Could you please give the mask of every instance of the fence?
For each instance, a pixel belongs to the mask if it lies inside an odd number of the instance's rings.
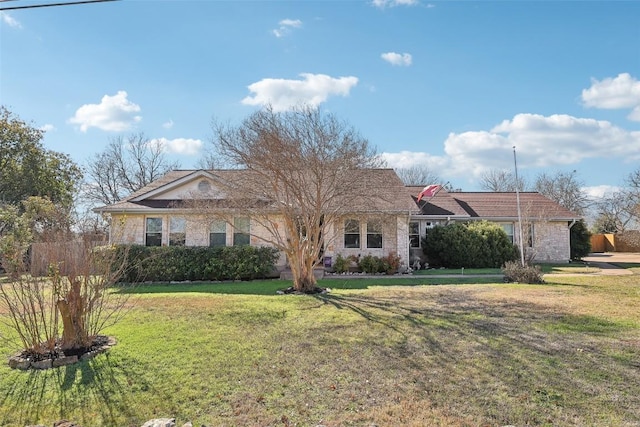
[[[48,274],[48,269],[50,264],[56,264],[62,274],[69,273],[69,269],[83,265],[87,265],[87,262],[77,262],[89,256],[89,251],[93,248],[97,246],[106,244],[106,242],[98,241],[93,241],[89,242],[81,240],[75,240],[77,241],[49,243],[35,243],[31,245],[30,264],[30,271],[33,276],[43,276]]]
[[[591,238],[591,242],[592,252],[640,252],[640,231],[636,230],[632,230],[630,231],[626,231],[622,233],[610,234],[594,234]]]

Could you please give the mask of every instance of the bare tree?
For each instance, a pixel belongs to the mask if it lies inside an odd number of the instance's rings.
[[[483,190],[495,192],[514,192],[516,189],[516,179],[514,173],[507,170],[499,169],[492,169],[482,174],[480,181],[480,186]],[[522,177],[518,177],[518,183],[517,187],[519,191],[525,191],[528,186],[526,180]]]
[[[152,143],[142,132],[125,138],[121,136],[112,139],[106,149],[89,160],[86,170],[87,180],[84,190],[85,197],[92,203],[111,204],[116,202],[162,176],[170,170],[179,168],[179,163],[168,160],[161,145]]]
[[[537,176],[534,187],[537,191],[575,213],[583,215],[589,203],[588,195],[581,189],[584,185],[582,181],[578,179],[576,170],[569,173],[563,172],[557,172],[554,174],[543,173]]]
[[[442,180],[437,174],[425,165],[418,165],[407,168],[394,168],[397,174],[406,186],[417,186],[435,184],[440,184]]]
[[[640,169],[636,169],[625,178],[626,187],[605,195],[599,200],[594,205],[596,212],[596,217],[593,226],[595,232],[602,233],[621,233],[637,227],[640,222]]]
[[[629,201],[629,214],[633,217],[632,220],[640,223],[640,167],[627,176],[625,180],[628,187],[626,191],[625,196]]]
[[[631,190],[626,189],[613,192],[604,196],[595,203],[596,215],[594,223],[594,231],[598,233],[617,233],[626,231],[629,227],[634,224],[638,217],[637,206],[637,202],[635,201]]]
[[[223,161],[245,171],[227,175],[226,201],[259,225],[263,231],[252,236],[274,246],[285,254],[292,272],[294,289],[311,293],[317,283],[312,271],[320,262],[320,256],[332,228],[345,212],[345,207],[360,204],[370,210],[376,205],[376,195],[362,190],[382,185],[371,181],[373,176],[363,169],[377,167],[382,164],[374,149],[352,128],[332,115],[322,113],[311,107],[302,107],[286,112],[276,112],[268,107],[249,116],[238,127],[213,123],[215,139],[213,143],[217,153]]]

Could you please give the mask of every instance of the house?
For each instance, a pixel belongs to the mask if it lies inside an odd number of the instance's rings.
[[[365,169],[359,183],[368,183],[367,192],[340,206],[340,211],[333,211],[332,222],[325,227],[323,255],[326,264],[339,254],[345,257],[366,255],[383,256],[396,253],[406,266],[422,256],[421,239],[431,227],[456,221],[472,221],[485,219],[500,224],[515,243],[518,243],[517,223],[518,217],[515,193],[478,193],[460,192],[450,193],[443,189],[430,199],[418,202],[416,196],[422,188],[405,186],[392,169]],[[226,196],[229,190],[229,183],[248,172],[241,170],[174,170],[119,202],[95,209],[95,211],[110,216],[110,243],[162,246],[168,245],[197,246],[269,245],[268,225],[247,213],[261,209],[268,214],[273,207],[273,200],[251,200],[249,205],[233,206]],[[528,230],[526,235],[528,251],[538,261],[569,261],[569,228],[579,217],[538,193],[520,193],[523,222]],[[197,207],[197,200],[206,201],[206,209]],[[278,222],[278,210],[273,210],[275,229]],[[286,266],[286,259],[283,255],[279,262],[281,267]],[[375,199],[366,194],[377,194]]]
[[[518,196],[513,192],[448,192],[443,189],[429,200],[417,202],[416,196],[423,187],[407,187],[409,194],[419,206],[419,213],[412,213],[410,220],[410,258],[420,258],[422,254],[420,236],[424,236],[432,227],[453,222],[464,222],[486,220],[500,225],[513,242],[520,247],[518,220]],[[538,262],[567,262],[570,258],[570,229],[581,217],[541,194],[537,192],[519,192],[520,214],[522,221],[522,234],[526,256]]]

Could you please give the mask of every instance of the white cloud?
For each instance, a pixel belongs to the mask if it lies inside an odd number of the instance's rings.
[[[348,96],[350,91],[358,82],[358,78],[352,76],[335,78],[322,74],[301,73],[302,80],[276,79],[266,78],[252,84],[247,87],[254,95],[245,97],[241,102],[246,105],[271,105],[274,111],[285,111],[297,106],[304,105],[315,107],[326,101],[330,95]]]
[[[631,160],[640,158],[640,131],[628,131],[613,125],[609,122],[563,115],[544,116],[533,114],[518,114],[511,119],[504,121],[492,129],[450,134],[444,142],[444,156],[433,156],[423,153],[383,153],[391,167],[408,167],[417,163],[433,165],[443,176],[477,178],[490,169],[513,169],[513,146],[517,151],[518,166],[524,168],[563,166],[572,165],[588,159],[617,157],[621,159]]]
[[[127,91],[119,91],[113,96],[105,95],[99,104],[85,104],[78,109],[73,117],[69,119],[69,123],[80,125],[80,131],[85,132],[91,127],[95,127],[107,131],[122,131],[130,129],[133,124],[138,122],[143,118],[135,113],[140,113],[140,106],[127,100]]]
[[[404,6],[413,6],[419,4],[419,0],[372,0],[371,4],[374,6],[382,9],[387,7]]]
[[[50,124],[45,124],[39,128],[40,130],[46,132],[55,131],[56,129],[54,125]]]
[[[173,127],[174,123],[172,119],[169,119],[168,121],[162,124],[162,127],[166,129],[171,129]]]
[[[415,166],[425,166],[432,170],[438,171],[448,167],[448,161],[445,157],[439,156],[433,156],[427,153],[406,151],[402,151],[398,153],[391,153],[385,152],[380,155],[387,162],[387,166],[391,168],[409,168]]]
[[[596,186],[588,186],[581,189],[590,199],[595,200],[600,199],[605,196],[616,192],[621,190],[621,188],[617,186],[605,185],[600,185]]]
[[[272,30],[272,32],[276,37],[280,38],[285,36],[289,34],[294,29],[302,27],[302,21],[297,19],[284,19],[278,22],[279,26],[277,29]]]
[[[202,141],[198,139],[178,138],[170,140],[166,138],[157,138],[149,141],[149,144],[162,147],[165,152],[186,155],[197,155],[200,151],[203,145]]]
[[[402,54],[394,52],[389,52],[381,54],[381,58],[386,61],[395,66],[410,66],[412,63],[412,55],[408,53],[404,53]]]
[[[622,73],[614,78],[606,78],[600,81],[593,79],[590,88],[582,90],[582,98],[583,104],[587,107],[593,107],[603,109],[622,109],[631,108],[633,109],[628,118],[635,121],[640,121],[640,82],[628,73]]]
[[[3,11],[0,11],[0,20],[4,23],[13,28],[19,29],[23,28],[20,22],[7,13]]]

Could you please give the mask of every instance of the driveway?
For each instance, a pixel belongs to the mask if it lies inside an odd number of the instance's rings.
[[[607,252],[605,253],[590,253],[587,257],[583,257],[583,260],[590,264],[601,268],[601,274],[610,275],[624,275],[633,274],[633,272],[629,270],[620,268],[611,263],[640,263],[640,253]]]

